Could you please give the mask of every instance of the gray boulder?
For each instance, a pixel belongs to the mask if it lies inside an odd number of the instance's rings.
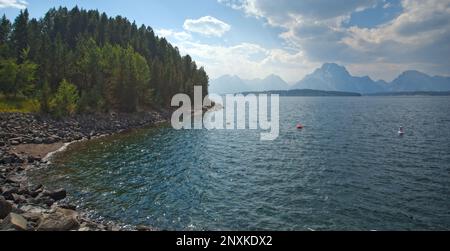
[[[58,208],[55,212],[48,214],[44,215],[41,219],[41,221],[37,228],[37,231],[68,231],[73,230],[79,227],[79,223],[77,219],[78,214],[75,211],[67,209],[62,209]]]
[[[10,213],[2,222],[0,225],[0,230],[7,231],[15,231],[13,230],[20,231],[26,231],[28,228],[28,223],[26,219],[22,216],[18,214],[12,213]]]

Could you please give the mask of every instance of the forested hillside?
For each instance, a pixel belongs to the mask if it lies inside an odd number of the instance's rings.
[[[125,18],[119,16],[112,18],[95,10],[87,11],[76,7],[71,10],[64,8],[52,9],[41,19],[30,19],[28,11],[24,9],[13,22],[2,16],[0,27],[0,92],[3,97],[22,97],[34,101],[41,112],[52,112],[62,116],[76,112],[104,112],[112,110],[131,112],[152,107],[167,107],[173,95],[181,92],[192,95],[193,85],[202,85],[206,96],[208,89],[208,76],[203,68],[198,68],[190,56],[181,56],[177,48],[168,43],[165,38],[158,38],[150,27],[143,26],[139,27]]]

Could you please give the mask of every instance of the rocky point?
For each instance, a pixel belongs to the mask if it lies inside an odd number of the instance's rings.
[[[130,230],[126,225],[112,222],[104,222],[92,219],[75,205],[70,204],[67,200],[67,191],[63,188],[52,190],[41,184],[30,184],[27,175],[27,171],[47,164],[43,155],[64,143],[108,135],[131,129],[152,125],[166,121],[169,116],[167,112],[154,112],[136,113],[134,114],[118,114],[114,113],[106,114],[79,115],[70,118],[60,119],[34,114],[10,113],[0,113],[0,231],[107,231]],[[130,229],[145,231],[152,228],[142,226],[138,226]],[[35,153],[37,149],[41,149],[40,153]],[[26,149],[31,151],[20,151]]]

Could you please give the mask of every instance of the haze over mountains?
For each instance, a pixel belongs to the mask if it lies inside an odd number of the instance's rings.
[[[368,77],[357,77],[351,76],[345,67],[334,64],[326,63],[321,68],[317,69],[311,74],[307,75],[304,79],[295,84],[291,89],[311,89],[316,90],[337,91],[341,91],[363,93],[368,93],[383,92],[387,87],[386,82],[375,82]]]
[[[442,91],[450,91],[450,77],[432,76],[416,71],[406,71],[390,83],[382,80],[376,82],[367,76],[361,77],[352,76],[345,67],[332,63],[326,63],[321,68],[317,69],[311,74],[307,75],[303,79],[292,86],[290,86],[280,77],[272,74],[264,79],[245,80],[235,76],[225,75],[217,79],[210,81],[210,92],[220,94],[244,92],[253,92],[274,90],[305,89],[331,91],[353,92],[365,94],[388,92]]]
[[[280,77],[272,74],[267,77],[263,79],[256,79],[248,80],[242,79],[237,76],[225,75],[218,78],[210,81],[210,85],[209,90],[211,93],[224,94],[232,93],[249,92],[256,92],[270,90],[287,90],[291,87]]]

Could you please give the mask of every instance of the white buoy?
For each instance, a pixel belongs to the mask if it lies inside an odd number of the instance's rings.
[[[400,127],[398,133],[400,136],[403,136],[405,132],[404,131],[403,127]]]

